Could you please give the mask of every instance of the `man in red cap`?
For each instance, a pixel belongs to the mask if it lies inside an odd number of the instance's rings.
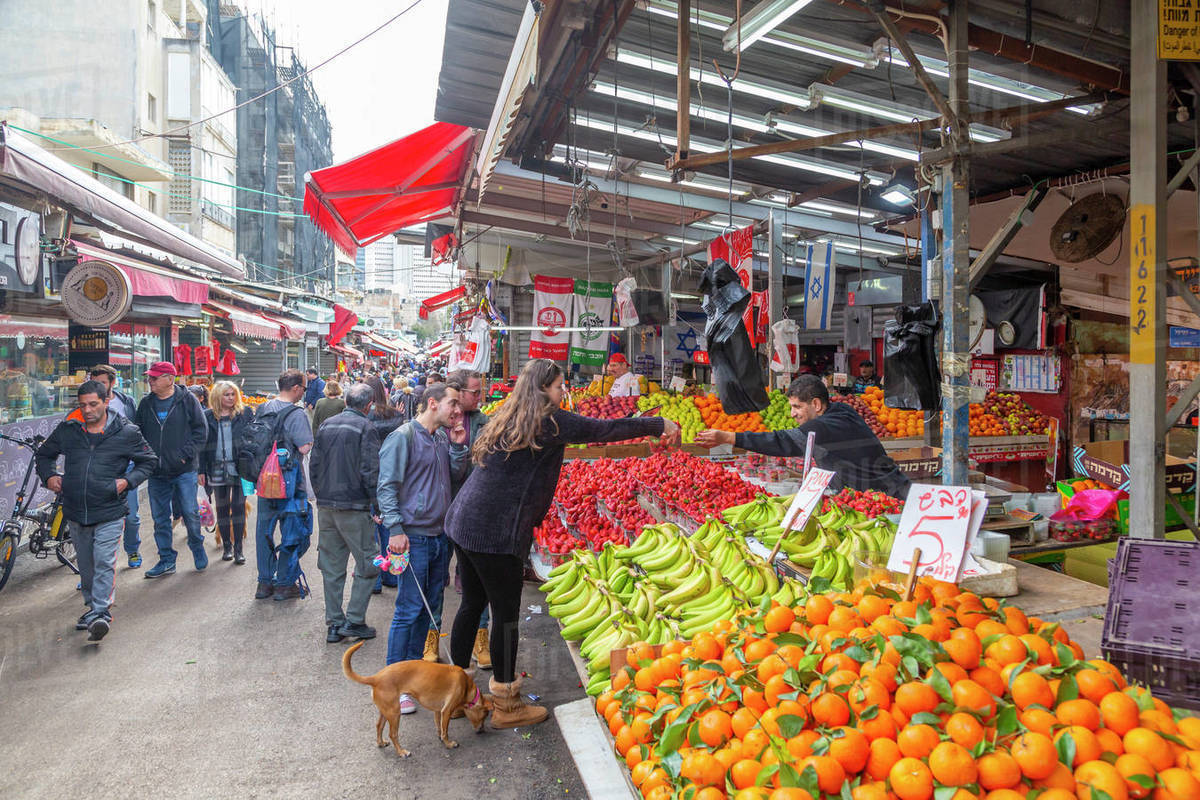
[[[175,384],[176,368],[171,362],[161,361],[152,364],[145,374],[151,391],[140,402],[133,419],[158,457],[157,468],[147,482],[159,562],[144,573],[144,578],[156,578],[174,573],[177,553],[172,546],[172,499],[176,501],[185,523],[188,544],[198,571],[207,568],[208,559],[204,550],[197,502],[198,480],[198,455],[206,444],[207,426],[199,401],[183,387]]]
[[[640,391],[639,379],[637,375],[630,372],[628,363],[624,355],[620,353],[614,353],[610,357],[607,367],[608,372],[614,379],[609,394],[614,397],[627,396],[640,396]]]

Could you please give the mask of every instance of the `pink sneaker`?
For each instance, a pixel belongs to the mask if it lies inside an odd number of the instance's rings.
[[[401,694],[399,700],[400,714],[405,715],[416,713],[417,709],[417,705],[413,698],[408,694]]]

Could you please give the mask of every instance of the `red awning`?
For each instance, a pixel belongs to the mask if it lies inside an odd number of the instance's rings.
[[[279,325],[285,338],[290,339],[303,339],[306,334],[306,329],[304,325],[297,320],[290,320],[270,314],[262,313],[261,316],[270,321]]]
[[[278,321],[272,320],[258,314],[240,309],[215,300],[209,300],[205,305],[218,313],[218,315],[228,319],[235,334],[251,338],[279,340],[283,339],[282,327]]]
[[[449,340],[438,343],[428,350],[428,356],[437,356],[447,351],[453,346],[453,342]]]
[[[447,306],[466,296],[466,286],[460,286],[455,288],[423,300],[418,313],[421,319],[427,319],[430,313],[439,309]]]
[[[335,303],[333,307],[334,313],[334,320],[331,324],[329,333],[327,337],[327,344],[331,346],[335,345],[344,338],[347,333],[359,322],[358,316],[347,308]]]
[[[345,163],[308,173],[303,211],[345,252],[353,257],[357,248],[404,227],[446,215],[452,212],[457,193],[473,155],[475,135],[471,128],[440,122]]]
[[[334,344],[326,345],[330,351],[341,355],[361,360],[363,359],[363,353],[353,347]]]
[[[141,263],[129,257],[113,253],[103,248],[72,239],[79,256],[79,261],[100,260],[114,264],[129,277],[134,296],[147,297],[170,297],[181,303],[201,304],[208,300],[209,288],[207,283],[172,273],[165,269]]]

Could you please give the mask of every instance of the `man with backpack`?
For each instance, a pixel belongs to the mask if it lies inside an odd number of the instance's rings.
[[[346,409],[326,421],[317,432],[315,445],[310,458],[311,477],[319,513],[318,567],[322,575],[328,643],[337,643],[348,637],[363,639],[375,638],[376,631],[364,621],[377,572],[374,559],[379,552],[371,510],[375,502],[379,465],[380,438],[376,427],[367,418],[373,399],[373,388],[367,383],[356,383],[345,392]],[[352,555],[355,562],[349,604],[342,610],[348,560]]]
[[[207,440],[207,427],[200,404],[192,394],[175,382],[177,371],[173,363],[164,361],[152,364],[145,374],[151,391],[140,401],[133,420],[153,449],[158,460],[156,469],[147,482],[159,562],[144,573],[145,578],[152,579],[175,573],[177,553],[172,546],[172,504],[174,499],[185,523],[188,545],[193,554],[196,571],[203,571],[208,565],[208,557],[204,550],[197,497],[199,482],[198,457]]]
[[[265,497],[259,492],[256,532],[257,585],[255,599],[272,598],[278,601],[303,597],[305,593],[299,583],[301,575],[299,560],[308,548],[313,528],[303,463],[313,444],[313,433],[307,418],[298,405],[305,392],[305,375],[297,369],[288,369],[277,378],[278,394],[262,406],[239,440],[239,473],[244,479],[260,481],[265,465],[275,466],[271,454],[278,458],[277,466],[282,480],[282,497]],[[273,538],[277,522],[280,530],[278,548]]]
[[[449,426],[459,409],[458,386],[436,383],[428,385],[417,417],[389,434],[381,450],[377,498],[383,522],[389,532],[388,553],[409,553],[409,566],[399,577],[396,605],[388,637],[387,663],[421,659],[434,608],[440,608],[440,596],[445,587],[450,551],[442,525],[450,503],[452,477],[461,477],[469,457],[464,429],[448,437],[443,429]],[[401,714],[415,713],[416,703],[405,693],[399,700]]]

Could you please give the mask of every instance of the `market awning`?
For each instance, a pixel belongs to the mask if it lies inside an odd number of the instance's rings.
[[[169,222],[149,212],[87,174],[13,131],[6,125],[0,125],[0,181],[16,182],[46,194],[73,211],[110,226],[120,232],[138,237],[149,244],[170,254],[208,267],[233,277],[244,277],[245,271],[241,263]]]
[[[189,278],[159,267],[142,263],[136,260],[78,240],[72,240],[81,261],[100,260],[114,264],[129,277],[134,296],[145,297],[170,297],[181,303],[201,304],[207,301],[209,296],[209,285],[201,280]]]
[[[465,286],[460,286],[455,288],[423,300],[418,313],[421,319],[427,319],[430,313],[439,309],[447,306],[462,298],[466,295],[466,290]]]
[[[449,340],[438,343],[428,350],[428,356],[437,356],[449,350],[453,346],[453,342]]]
[[[356,314],[343,306],[335,303],[333,307],[334,317],[326,343],[331,346],[335,345],[344,338],[347,333],[358,323],[359,319]]]
[[[350,346],[344,345],[331,344],[327,346],[330,351],[338,354],[360,360],[364,357],[362,352]]]
[[[361,336],[382,349],[395,353],[402,352],[400,345],[395,341],[368,331],[364,331]]]
[[[357,249],[399,229],[451,213],[463,178],[471,163],[476,133],[470,128],[446,123],[436,123],[422,130],[344,163],[309,173],[306,177],[304,211],[332,240],[342,251],[353,256]]]
[[[298,320],[291,320],[272,314],[263,313],[261,316],[266,319],[279,325],[285,338],[295,340],[303,339],[306,335],[307,331],[304,323]]]
[[[263,339],[280,340],[284,338],[281,325],[278,321],[270,319],[262,315],[240,309],[215,300],[208,300],[205,305],[215,311],[221,316],[229,320],[235,334],[252,338]]]

